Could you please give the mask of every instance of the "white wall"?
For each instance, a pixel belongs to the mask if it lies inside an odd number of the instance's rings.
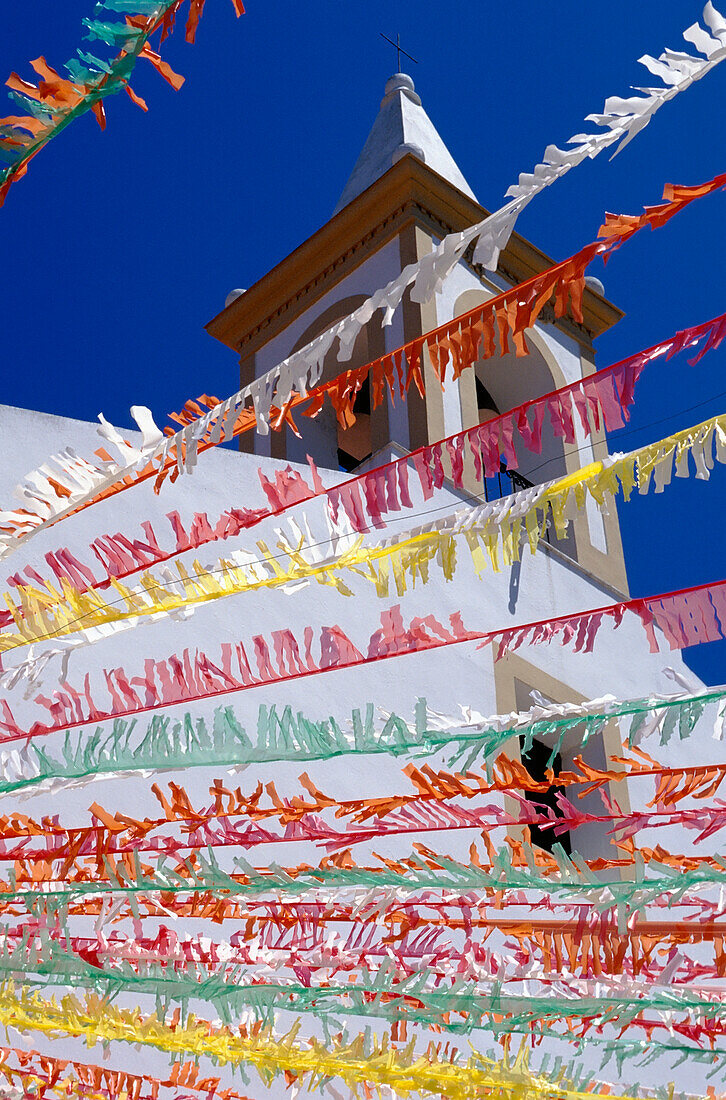
[[[145,657],[162,657],[190,646],[216,654],[221,642],[243,640],[289,626],[299,638],[305,626],[339,625],[359,648],[364,648],[384,609],[401,602],[405,620],[432,613],[443,623],[460,610],[467,628],[493,630],[611,603],[611,597],[564,559],[546,549],[524,554],[516,599],[513,584],[520,566],[477,579],[462,547],[456,579],[446,584],[436,564],[431,564],[432,584],[381,601],[368,583],[352,578],[353,599],[316,584],[295,593],[274,589],[235,596],[199,607],[187,621],[151,621],[72,654],[67,676],[74,685],[88,672],[95,689],[102,690],[102,669],[121,664],[133,675],[141,672]],[[465,644],[240,692],[227,698],[244,727],[254,730],[259,704],[289,704],[313,718],[332,716],[345,721],[352,709],[369,703],[411,718],[417,698],[425,697],[434,709],[452,714],[461,703],[491,714],[497,710],[492,649]],[[284,463],[219,449],[202,455],[194,475],[165,486],[156,497],[149,482],[87,510],[36,537],[2,565],[6,576],[29,564],[47,574],[43,554],[65,544],[89,564],[88,545],[97,534],[121,530],[136,536],[141,520],[149,519],[171,545],[165,514],[177,508],[186,520],[196,511],[206,511],[213,521],[226,507],[259,507],[265,502],[256,473],[258,466],[269,475]],[[640,622],[628,616],[617,631],[603,624],[592,655],[576,654],[561,644],[522,648],[519,655],[587,698],[610,693],[624,699],[674,689],[662,670],[670,664],[694,679],[677,653],[650,654]],[[375,756],[248,766],[234,780],[248,791],[272,778],[281,794],[300,793],[296,777],[305,770],[321,789],[341,797],[360,797],[410,789],[395,758]],[[7,506],[11,485],[55,451],[71,443],[83,455],[99,444],[93,425],[2,406],[0,424],[5,454],[0,473],[0,501]],[[150,792],[151,778],[106,780],[59,795],[40,791],[27,800],[3,798],[0,813],[19,806],[27,814],[59,813],[64,824],[90,824],[89,805],[95,800],[138,817],[154,814],[158,807]],[[725,747],[712,741],[707,720],[692,738],[661,751],[646,742],[646,748],[674,763],[726,760]],[[252,549],[261,537],[274,547],[279,519],[234,538],[181,556],[188,564],[196,557],[208,566],[238,546]],[[44,713],[33,699],[39,690],[51,691],[59,670],[57,659],[27,700],[19,687],[5,694],[19,719],[31,721]],[[290,844],[283,850],[256,848],[245,856],[260,865],[274,858],[290,863],[321,858],[321,853]],[[358,270],[335,293],[353,293],[384,281],[393,256],[386,253],[375,270]],[[475,832],[420,835],[422,841],[465,860]],[[183,781],[192,796],[203,802],[218,768],[164,774],[162,779]],[[410,835],[358,847],[355,858],[368,863],[374,851],[401,856],[418,837]],[[422,513],[457,502],[445,489],[426,506],[416,493],[412,511],[393,531],[422,522]],[[295,507],[293,514],[308,513],[313,534],[322,540],[326,533],[320,501]],[[260,372],[288,351],[296,333],[287,331],[261,357]],[[146,1049],[134,1054],[133,1067],[153,1074],[164,1061]],[[171,712],[211,716],[217,700],[170,708]],[[693,835],[673,829],[668,842],[672,850],[691,851]],[[46,1049],[85,1059],[79,1043],[58,1039]],[[574,351],[562,347],[557,351],[569,373],[578,371]],[[648,1081],[670,1080],[673,1073],[657,1066],[648,1071]],[[692,1069],[679,1073],[680,1087],[694,1088],[697,1072]],[[250,1095],[283,1096],[280,1083],[267,1092],[257,1083]],[[2,669],[16,668],[23,651],[4,655]],[[118,1046],[108,1064],[125,1065],[129,1054]],[[56,734],[43,739],[44,746],[59,752],[62,738]],[[492,1046],[486,1033],[475,1033],[472,1042],[484,1049]],[[652,792],[632,786],[634,805]],[[324,470],[325,485],[336,483],[344,475]],[[219,858],[223,866],[231,866],[229,849]],[[225,936],[232,930],[225,926],[209,934]]]

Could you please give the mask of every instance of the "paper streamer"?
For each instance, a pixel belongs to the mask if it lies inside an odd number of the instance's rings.
[[[20,922],[29,918],[43,922],[92,918],[99,933],[126,920],[142,935],[144,919],[157,922],[180,918],[213,922],[215,929],[232,920],[238,926],[263,929],[314,925],[331,928],[343,922],[357,926],[368,916],[397,934],[399,929],[459,929],[469,935],[480,928],[485,935],[510,933],[519,937],[540,936],[556,958],[565,958],[569,932],[583,942],[582,959],[596,973],[607,968],[605,960],[613,956],[612,929],[618,930],[622,938],[633,935],[633,953],[642,961],[652,948],[668,942],[670,956],[685,943],[708,943],[722,967],[723,923],[714,888],[679,895],[676,907],[687,919],[675,920],[667,892],[647,898],[647,911],[669,919],[643,921],[631,930],[634,917],[596,897],[585,898],[576,892],[564,897],[505,889],[496,893],[424,889],[403,896],[390,886],[335,891],[322,887],[305,893],[302,897],[218,897],[200,892],[156,895],[152,893],[112,894],[107,890],[74,898],[43,898],[39,893],[25,901],[19,898],[4,905],[6,915]],[[506,904],[518,917],[500,916],[500,906]]]
[[[248,1096],[222,1085],[219,1076],[205,1076],[193,1062],[176,1062],[171,1066],[167,1077],[157,1078],[102,1066],[59,1058],[20,1048],[0,1047],[0,1075],[6,1082],[4,1094],[11,1100],[24,1100],[29,1094],[41,1100],[49,1095],[76,1096],[91,1100],[156,1100],[162,1088],[174,1089],[178,1096],[179,1090],[202,1093],[207,1097],[219,1096],[219,1100],[251,1100]],[[9,1065],[11,1058],[19,1063],[19,1068]],[[10,1091],[13,1087],[18,1089],[17,1094]]]
[[[113,462],[107,466],[81,459],[68,452],[53,457],[52,477],[47,466],[31,473],[15,491],[25,505],[22,509],[0,511],[0,556],[6,556],[34,534],[70,514],[154,476],[157,491],[167,477],[193,471],[200,453],[257,425],[265,427],[271,410],[280,427],[294,406],[308,401],[308,415],[316,414],[326,393],[336,393],[343,417],[370,370],[368,366],[344,374],[321,386],[315,386],[335,334],[332,329],[296,355],[303,357],[316,347],[316,375],[304,364],[296,381],[289,370],[283,393],[277,393],[278,407],[271,406],[276,379],[267,375],[223,401],[160,444],[150,444],[141,460],[129,457],[126,466]],[[670,200],[656,207],[651,207],[639,218],[631,218],[626,230],[623,217],[613,217],[601,231],[601,239],[553,267],[395,352],[389,353],[390,372],[400,376],[401,397],[419,375],[424,343],[430,348],[448,349],[467,325],[479,346],[485,329],[492,335],[477,354],[496,354],[493,336],[496,323],[502,342],[511,328],[521,352],[526,353],[523,336],[554,293],[557,316],[563,315],[572,296],[577,316],[586,267],[597,255],[605,256],[644,226],[658,227],[696,199],[726,186],[726,174],[696,187],[666,187]],[[435,363],[442,380],[449,350],[436,354]],[[244,404],[252,394],[255,404],[248,410]],[[405,379],[399,374],[405,364]]]
[[[221,1100],[250,1100],[230,1088],[223,1088],[219,1077],[205,1076],[193,1062],[174,1062],[167,1079],[157,1079],[94,1065],[50,1057],[39,1053],[18,1048],[0,1047],[0,1076],[4,1077],[10,1088],[14,1088],[11,1082],[22,1081],[27,1091],[7,1092],[11,1100],[23,1100],[29,1091],[42,1100],[47,1094],[78,1095],[106,1100],[146,1100],[141,1090],[146,1086],[150,1088],[152,1097],[157,1098],[159,1088],[171,1088],[204,1093],[210,1097],[219,1096]],[[559,1066],[550,1075],[559,1082],[567,1077],[571,1080],[578,1080],[583,1076],[581,1070]],[[510,1094],[520,1100],[521,1091],[514,1092],[510,1083]],[[639,1051],[639,1043],[626,1044],[633,1050]],[[9,1064],[11,1058],[23,1068],[15,1068]],[[680,1100],[677,1094],[671,1090],[672,1100]],[[343,1044],[341,1035],[336,1042],[339,1049]],[[458,1052],[454,1049],[450,1057],[451,1062]],[[364,1052],[369,1053],[369,1046],[364,1042]],[[670,1049],[674,1054],[678,1048],[670,1045]],[[510,1065],[505,1055],[503,1066]],[[585,1082],[581,1081],[579,1087],[585,1087]]]
[[[618,702],[613,696],[583,704],[554,704],[548,707],[535,706],[528,712],[486,717],[465,706],[460,716],[445,716],[429,710],[424,699],[418,701],[413,722],[383,711],[385,719],[377,724],[373,705],[354,710],[350,722],[340,723],[334,719],[314,720],[288,706],[262,705],[257,712],[256,731],[246,731],[230,707],[218,707],[211,722],[188,713],[177,719],[155,714],[136,740],[133,721],[115,719],[109,731],[100,726],[74,735],[68,732],[59,751],[39,748],[32,737],[23,747],[0,751],[0,794],[31,792],[37,785],[50,790],[87,785],[98,778],[164,771],[169,768],[234,767],[288,760],[299,762],[348,755],[382,754],[419,757],[445,750],[452,751],[448,766],[463,762],[465,772],[479,759],[489,761],[515,733],[524,738],[524,752],[535,737],[550,738],[555,753],[567,732],[577,729],[583,746],[611,720],[630,717],[630,743],[639,742],[644,735],[658,733],[662,746],[677,732],[681,740],[689,735],[707,705],[726,699],[726,686],[695,694]],[[641,760],[619,760],[620,772],[603,771],[579,761],[572,781],[596,787],[634,774],[670,776],[669,797],[674,806],[685,769],[664,767],[640,751]],[[726,765],[689,767],[686,787],[715,794],[726,775]],[[498,763],[487,771],[492,790],[507,790],[519,782],[512,768]],[[723,712],[719,709],[714,736],[723,735]],[[567,786],[566,777],[557,781]]]
[[[478,918],[470,912],[476,905],[447,905],[454,925],[432,922],[425,902],[416,909],[410,902],[396,910],[384,895],[371,897],[367,909],[377,908],[375,920],[364,924],[365,910],[355,917],[353,907],[301,906],[302,915],[291,905],[288,921],[279,909],[248,917],[228,941],[217,942],[205,935],[180,935],[165,925],[154,935],[121,935],[116,927],[108,937],[102,928],[95,937],[71,935],[66,928],[54,934],[38,922],[22,922],[1,938],[3,970],[62,970],[67,964],[95,968],[101,977],[109,969],[120,975],[180,975],[198,980],[277,975],[288,970],[301,983],[311,985],[311,975],[350,973],[357,969],[373,975],[392,961],[396,980],[410,977],[424,970],[443,979],[505,983],[515,986],[531,982],[577,993],[623,992],[630,997],[654,987],[694,988],[712,994],[713,987],[704,985],[725,976],[724,925],[712,930],[684,922],[641,921],[622,935],[604,913],[574,919],[544,920],[532,910],[515,919]],[[466,940],[455,945],[451,932],[465,926]],[[695,958],[685,952],[684,943],[698,946]],[[702,943],[710,942],[711,952],[704,954]]]
[[[390,960],[376,971],[346,984],[328,980],[306,983],[239,974],[229,983],[220,975],[185,977],[149,964],[139,976],[131,971],[105,970],[70,959],[60,949],[52,960],[43,961],[42,969],[28,968],[23,980],[27,990],[62,984],[108,996],[121,991],[137,996],[161,996],[186,1003],[193,998],[213,1005],[223,1022],[232,1026],[246,1008],[264,1025],[274,1026],[278,1009],[334,1022],[341,1014],[380,1019],[392,1024],[403,1022],[464,1034],[483,1029],[499,1033],[527,1028],[536,1023],[550,1026],[555,1036],[561,1033],[552,1026],[581,1021],[582,1034],[609,1024],[624,1029],[642,1021],[644,1012],[649,1013],[649,1028],[667,1027],[674,1016],[686,1016],[676,1022],[687,1024],[691,1016],[704,1021],[703,1029],[715,1037],[726,1033],[726,1002],[720,993],[647,984],[622,982],[623,988],[607,990],[608,982],[578,983],[585,988],[548,988],[523,994],[498,977],[482,982],[464,980],[463,976],[445,979],[425,968],[410,976],[397,976]],[[9,961],[0,960],[0,971],[13,969]],[[55,967],[50,974],[44,970],[49,964]]]
[[[38,695],[35,702],[47,709],[51,723],[36,721],[27,729],[20,728],[6,699],[1,699],[0,744],[75,728],[92,722],[148,712],[166,706],[234,693],[266,684],[299,679],[335,669],[357,667],[377,661],[473,641],[481,642],[479,649],[497,642],[496,660],[526,644],[537,645],[557,640],[577,652],[593,652],[597,634],[605,620],[616,630],[628,612],[636,616],[645,630],[651,652],[660,652],[656,626],[672,650],[722,639],[726,612],[726,580],[647,598],[641,598],[497,631],[473,631],[465,627],[458,612],[450,616],[448,628],[431,615],[413,618],[407,628],[397,604],[381,613],[381,625],[365,643],[366,656],[338,626],[320,628],[319,658],[312,653],[315,636],[312,626],[304,629],[302,647],[290,629],[273,631],[269,641],[262,635],[252,637],[252,650],[258,673],[254,673],[243,642],[223,644],[213,660],[204,652],[186,650],[162,660],[146,659],[143,677],[129,675],[122,667],[103,671],[112,704],[95,702],[88,675],[81,690],[66,681],[49,697]]]
[[[585,859],[575,852],[570,860],[559,844],[549,853],[508,837],[506,847],[495,850],[489,845],[489,864],[483,863],[473,842],[470,848],[470,863],[463,863],[415,841],[411,855],[397,860],[376,856],[384,866],[357,866],[348,850],[324,858],[317,868],[306,864],[255,868],[240,855],[234,859],[235,873],[222,870],[212,849],[196,853],[194,861],[160,855],[154,864],[143,864],[137,851],[117,858],[103,853],[92,868],[80,860],[62,857],[60,875],[51,858],[16,858],[10,878],[0,882],[0,911],[14,912],[14,902],[54,908],[97,895],[125,897],[132,908],[138,895],[161,895],[163,910],[175,895],[200,894],[209,900],[268,895],[302,897],[318,889],[346,890],[399,888],[402,895],[425,890],[470,891],[505,895],[510,891],[530,890],[555,898],[581,897],[617,909],[619,924],[624,929],[629,912],[667,895],[671,905],[694,893],[723,888],[726,881],[724,862],[715,857],[688,857],[661,849],[639,849],[626,859]],[[603,880],[601,871],[610,868],[634,869],[633,877]],[[651,865],[656,869],[654,874],[643,873]],[[517,894],[507,899],[513,904]]]
[[[690,796],[703,797],[703,788],[723,778],[724,769],[717,767],[706,783],[689,775],[687,785],[681,790],[661,773],[656,774],[663,794],[656,793],[649,809],[624,811],[600,788],[603,810],[581,809],[563,791],[577,780],[578,758],[575,772],[566,772],[563,782],[551,772],[544,781],[536,782],[517,761],[502,762],[513,780],[506,789],[519,808],[514,813],[497,804],[463,805],[497,790],[488,777],[467,770],[466,775],[408,765],[403,772],[415,790],[366,799],[340,800],[318,788],[306,773],[300,776],[301,793],[280,796],[273,782],[259,783],[249,796],[228,787],[220,777],[209,786],[213,801],[200,807],[179,782],[171,783],[167,793],[154,784],[152,790],[164,814],[140,819],[95,803],[90,808],[95,824],[67,827],[52,818],[35,819],[24,814],[0,815],[0,862],[41,858],[49,860],[134,852],[173,855],[181,851],[231,846],[246,849],[270,843],[311,842],[331,852],[382,836],[463,829],[487,832],[503,827],[534,826],[558,836],[588,824],[604,824],[619,844],[641,829],[676,825],[697,832],[694,845],[726,827],[726,804],[676,809],[676,803]],[[556,787],[556,808],[529,801],[519,792],[548,791]],[[171,822],[180,828],[172,834],[166,828]],[[331,816],[344,827],[325,820]]]
[[[0,154],[8,166],[0,170],[0,207],[4,201],[11,185],[23,177],[32,158],[75,119],[90,110],[103,130],[107,124],[103,99],[124,90],[143,111],[148,109],[145,102],[130,89],[129,79],[138,59],[145,58],[177,90],[185,80],[173,71],[150,46],[149,41],[156,31],[161,31],[161,42],[173,30],[175,17],[182,6],[182,0],[98,0],[93,18],[83,19],[89,40],[107,45],[111,51],[110,59],[99,58],[85,50],[77,50],[77,56],[64,65],[68,77],[62,76],[41,57],[30,63],[40,80],[36,86],[13,73],[6,83],[11,89],[11,98],[28,114],[0,119]],[[193,41],[204,0],[190,0],[190,11],[187,23],[187,41]],[[244,11],[241,0],[231,0],[239,17]],[[124,20],[113,18],[120,12],[124,12]]]
[[[276,935],[281,928],[331,928],[341,924],[357,926],[368,921],[386,928],[392,943],[413,928],[424,931],[445,928],[476,936],[508,933],[527,945],[531,936],[557,959],[570,958],[569,940],[573,934],[580,947],[581,964],[588,974],[612,970],[616,936],[623,948],[627,939],[641,969],[655,948],[667,942],[673,948],[688,943],[711,944],[718,968],[723,968],[724,915],[713,892],[681,894],[675,907],[686,919],[674,919],[672,899],[665,893],[647,899],[648,919],[626,914],[596,897],[587,900],[574,891],[570,897],[508,891],[496,893],[494,909],[489,894],[445,889],[422,889],[403,895],[393,887],[377,886],[371,888],[334,891],[327,888],[310,889],[301,897],[211,897],[202,893],[157,896],[143,893],[114,896],[113,905],[108,891],[70,900],[44,899],[38,891],[24,904],[21,899],[6,903],[6,912],[21,921],[38,921],[44,929],[49,921],[94,917],[98,936],[113,923],[113,938],[120,920],[129,919],[141,937],[145,918],[155,921],[182,918],[212,921],[216,927],[230,920],[247,930],[246,934]],[[526,861],[524,847],[519,844],[513,854],[519,865]],[[502,915],[501,904],[509,904],[512,916]],[[550,856],[539,861],[547,865]]]
[[[328,1048],[314,1038],[304,1046],[295,1042],[300,1025],[278,1039],[270,1028],[251,1036],[244,1024],[235,1029],[215,1027],[190,1015],[186,1022],[167,1025],[154,1016],[144,1016],[139,1010],[115,1009],[94,996],[87,996],[85,1005],[68,996],[59,1002],[24,992],[17,993],[10,984],[0,991],[0,1022],[16,1027],[47,1033],[61,1032],[89,1040],[146,1044],[170,1054],[212,1056],[221,1064],[246,1064],[255,1068],[270,1081],[284,1072],[313,1089],[315,1082],[338,1077],[351,1088],[361,1084],[387,1085],[402,1097],[418,1093],[447,1096],[453,1100],[467,1100],[487,1089],[488,1094],[522,1100],[585,1100],[597,1094],[595,1084],[585,1079],[579,1088],[571,1088],[558,1072],[553,1079],[529,1073],[525,1046],[514,1061],[496,1062],[473,1051],[468,1060],[453,1060],[432,1044],[424,1055],[415,1054],[413,1044],[402,1051],[391,1046],[388,1036],[365,1035],[349,1043],[346,1036],[332,1039]],[[608,1085],[602,1092],[614,1100],[632,1100],[615,1094]]]
[[[428,583],[430,562],[438,563],[446,580],[453,579],[458,563],[454,538],[465,537],[477,574],[481,574],[487,564],[495,571],[520,559],[523,542],[533,555],[546,532],[553,531],[557,539],[566,537],[571,523],[591,498],[602,512],[608,513],[619,492],[627,503],[635,487],[641,496],[651,491],[660,492],[676,477],[690,477],[689,454],[693,459],[697,479],[708,480],[714,462],[726,463],[726,416],[720,416],[626,455],[614,455],[560,478],[475,507],[457,508],[433,521],[385,540],[380,550],[368,549],[367,565],[379,596],[386,597],[394,587],[397,595],[404,595],[408,584]],[[465,455],[463,449],[451,455],[456,469],[461,471]],[[430,489],[436,483],[431,472],[427,471]],[[472,448],[478,471],[476,449]]]
[[[380,527],[383,516],[409,506],[408,475],[419,481],[425,498],[429,499],[444,473],[443,456],[450,464],[445,473],[457,489],[465,490],[464,465],[468,455],[480,478],[499,472],[500,454],[506,454],[508,470],[518,469],[519,446],[541,454],[542,430],[548,416],[555,435],[570,443],[575,442],[575,424],[586,438],[601,427],[611,432],[622,426],[634,399],[635,385],[646,365],[664,355],[669,358],[686,348],[692,349],[703,343],[702,354],[719,346],[726,331],[726,314],[709,322],[676,333],[673,337],[582,380],[526,403],[487,422],[428,445],[330,489],[324,489],[311,458],[312,486],[293,468],[275,471],[274,482],[257,470],[269,508],[230,508],[213,523],[205,513],[196,513],[187,530],[178,512],[168,514],[175,546],[163,549],[164,539],[149,521],[143,523],[143,537],[129,537],[120,532],[95,538],[89,549],[103,570],[99,580],[86,562],[81,562],[66,546],[45,556],[54,578],[51,582],[29,566],[7,579],[18,591],[36,585],[50,593],[51,603],[63,600],[62,590],[67,583],[76,594],[107,589],[113,578],[121,580],[201,546],[232,537],[268,518],[278,517],[303,502],[322,497],[329,508],[343,508],[354,528],[360,532]],[[0,611],[0,628],[13,623],[13,610]],[[22,608],[16,605],[15,614],[23,614]]]
[[[482,573],[487,560],[496,572],[500,567],[500,553],[505,566],[520,558],[521,541],[526,538],[532,554],[551,526],[561,539],[589,495],[604,512],[620,490],[627,502],[635,485],[642,496],[653,486],[658,493],[671,483],[675,463],[675,476],[690,477],[689,454],[693,459],[697,478],[708,479],[715,461],[726,464],[726,415],[719,416],[623,456],[609,457],[566,476],[475,507],[458,507],[428,524],[400,534],[375,547],[344,533],[363,515],[360,487],[354,485],[346,495],[331,489],[328,499],[333,510],[329,552],[310,533],[307,518],[303,518],[304,531],[294,520],[278,532],[277,554],[263,541],[257,541],[258,554],[239,548],[209,569],[194,561],[191,577],[183,563],[177,562],[178,579],[170,573],[162,580],[146,572],[137,587],[131,587],[114,578],[111,583],[120,596],[112,602],[94,588],[78,594],[65,582],[62,592],[19,587],[20,611],[14,609],[10,595],[5,596],[18,632],[0,632],[0,653],[43,641],[158,614],[169,614],[222,598],[268,587],[295,587],[311,581],[333,586],[344,595],[354,595],[340,572],[354,574],[372,581],[380,598],[389,597],[392,586],[400,597],[407,591],[407,584],[428,583],[430,562],[437,561],[446,580],[452,580],[457,567],[456,538],[464,536],[477,573]],[[378,490],[367,494],[369,511],[377,510],[377,500],[387,500],[386,508],[399,505],[386,475],[365,480]],[[443,485],[444,474],[439,446],[433,471],[416,461],[425,496]],[[481,476],[486,425],[468,439],[477,471]],[[463,488],[464,445],[449,452]],[[489,437],[488,451],[499,461],[499,437],[496,430]],[[342,499],[345,516],[353,522],[341,528],[338,509]],[[386,527],[380,511],[376,512],[377,527]]]
[[[0,1047],[13,1055],[26,1066],[38,1062],[40,1070],[16,1069],[0,1064],[0,1073],[7,1081],[6,1094],[10,1100],[24,1100],[29,1093],[38,1098],[56,1094],[82,1096],[88,1100],[126,1100],[157,1100],[160,1086],[203,1091],[209,1097],[220,1096],[221,1100],[250,1100],[234,1090],[222,1087],[218,1077],[203,1077],[193,1062],[172,1064],[168,1080],[159,1080],[97,1066],[51,1058],[40,1053]],[[679,1059],[684,1056],[715,1065],[711,1077],[720,1071],[724,1060],[721,1052],[698,1050],[673,1043],[606,1040],[588,1037],[588,1042],[599,1044],[606,1049],[602,1068],[611,1060],[628,1061],[637,1065],[646,1065],[668,1053]],[[558,1080],[566,1076],[574,1082],[583,1078],[582,1065],[575,1062],[563,1069],[561,1058],[556,1058],[554,1075]],[[406,1028],[404,1024],[391,1030],[395,1039]],[[670,1085],[667,1094],[674,1100],[682,1100]],[[568,1035],[568,1041],[574,1046],[581,1046],[583,1041]],[[285,1070],[286,1085],[294,1082],[295,1075]],[[151,1086],[151,1093],[144,1098],[142,1090],[144,1083]],[[511,1084],[506,1095],[520,1097],[521,1090],[514,1092]],[[13,1080],[22,1080],[26,1089],[10,1084]],[[545,1054],[540,1073],[551,1059]],[[333,1096],[341,1095],[328,1085],[327,1091]],[[527,1037],[536,1038],[528,1028]],[[92,1091],[98,1081],[100,1091]],[[604,1095],[613,1094],[611,1088]],[[634,1088],[636,1096],[640,1089]]]

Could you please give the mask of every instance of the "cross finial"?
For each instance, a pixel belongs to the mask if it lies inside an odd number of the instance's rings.
[[[381,32],[380,31],[380,36],[384,38],[384,39],[397,49],[397,71],[401,72],[401,63],[400,59],[402,54],[415,63],[418,63],[416,59],[400,47],[400,34],[397,33],[395,42],[390,38]]]

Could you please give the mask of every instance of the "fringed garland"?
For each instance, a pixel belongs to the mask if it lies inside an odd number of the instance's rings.
[[[139,0],[120,3],[116,0],[98,0],[93,17],[83,21],[87,31],[86,38],[107,45],[111,52],[109,58],[100,58],[85,50],[77,50],[78,57],[70,60],[64,67],[69,76],[62,76],[41,57],[30,62],[39,79],[37,86],[13,73],[6,82],[11,90],[11,96],[27,114],[0,119],[0,155],[8,166],[0,170],[0,207],[3,203],[11,186],[26,174],[30,160],[68,125],[82,114],[91,110],[103,130],[106,125],[104,99],[125,90],[134,103],[146,112],[146,102],[131,89],[129,80],[137,60],[147,59],[172,87],[178,90],[184,82],[150,45],[150,38],[159,31],[161,43],[172,32],[176,16],[184,0]],[[191,0],[186,29],[186,40],[193,43],[205,0]],[[231,0],[238,16],[245,11],[241,0]],[[120,12],[124,12],[124,20],[113,18]]]

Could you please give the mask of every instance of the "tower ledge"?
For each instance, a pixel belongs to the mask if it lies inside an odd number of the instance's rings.
[[[206,330],[211,336],[243,355],[251,354],[287,326],[378,249],[397,236],[406,225],[417,224],[439,239],[448,233],[460,231],[486,217],[489,211],[411,152],[406,152],[382,175],[348,203],[309,238],[207,323]],[[570,317],[559,320],[557,324],[585,346],[620,320],[624,312],[590,287],[586,287],[583,298],[583,325],[576,324]],[[512,286],[552,266],[550,257],[515,232],[501,255],[498,272]]]

